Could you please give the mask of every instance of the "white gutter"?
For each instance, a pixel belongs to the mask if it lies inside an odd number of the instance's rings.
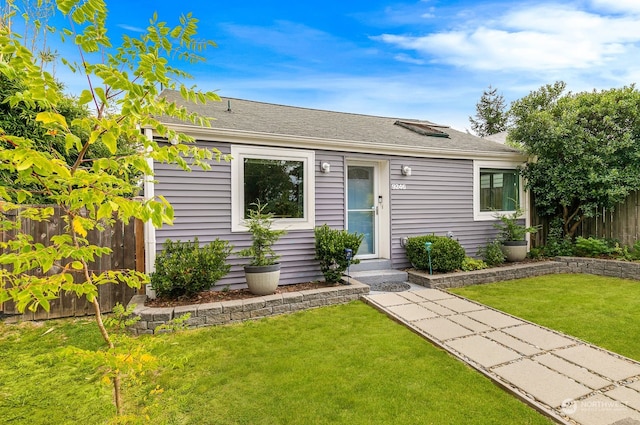
[[[156,230],[151,220],[147,220],[144,224],[145,267],[145,273],[148,275],[154,271],[154,268],[156,256]],[[150,200],[155,197],[154,188],[154,178],[153,173],[154,167],[154,160],[149,156],[146,160],[148,165],[152,172],[152,174],[144,176],[143,184],[144,200]],[[144,133],[148,140],[153,141],[153,128],[145,128]],[[148,297],[155,298],[155,292],[148,283],[146,287],[146,293]]]

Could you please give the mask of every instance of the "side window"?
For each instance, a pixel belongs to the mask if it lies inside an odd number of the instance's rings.
[[[495,213],[512,213],[516,211],[517,207],[526,208],[521,177],[518,169],[519,163],[503,161],[486,161],[474,160],[473,198],[474,220],[478,221],[487,220],[495,220]]]
[[[519,178],[519,174],[517,170],[494,169],[480,169],[480,211],[514,211],[519,204],[519,195],[520,189]]]

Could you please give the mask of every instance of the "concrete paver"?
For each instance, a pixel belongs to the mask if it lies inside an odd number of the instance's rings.
[[[561,423],[585,425],[640,425],[640,363],[626,359],[573,338],[436,289],[416,289],[400,293],[378,293],[367,295],[365,300],[413,329],[427,339],[444,348],[521,398]]]
[[[605,395],[624,404],[637,410],[640,410],[640,393],[630,388],[624,386],[620,386],[613,389],[609,391],[605,392]]]
[[[487,309],[476,311],[467,313],[466,315],[474,319],[492,327],[496,329],[499,329],[521,324],[522,322],[508,315],[493,310]]]
[[[483,366],[488,368],[496,365],[515,360],[521,357],[517,352],[504,347],[489,339],[479,335],[475,335],[465,338],[460,338],[447,342],[446,345],[475,362]]]
[[[562,373],[593,389],[598,389],[609,386],[613,383],[597,375],[582,367],[576,365],[554,355],[550,353],[547,353],[536,357],[535,356],[534,360],[555,370],[562,371]]]
[[[576,346],[554,351],[555,354],[563,358],[593,371],[614,381],[617,381],[640,375],[640,365],[626,361],[601,350],[585,345],[578,345]]]
[[[421,321],[414,322],[414,325],[421,330],[434,337],[438,340],[443,341],[450,339],[473,334],[474,332],[459,325],[445,318],[438,318],[421,320]]]
[[[448,319],[457,323],[464,327],[477,332],[484,332],[493,329],[482,323],[472,319],[467,316],[463,314],[456,314],[458,315],[447,316]]]
[[[410,291],[405,291],[403,292],[399,292],[398,295],[414,303],[418,303],[423,302],[426,300],[422,297],[421,297],[414,292]]]
[[[410,322],[425,319],[436,317],[438,316],[438,314],[425,308],[420,305],[416,304],[406,304],[402,305],[397,305],[389,307],[387,309],[399,317],[406,320]]]
[[[532,324],[525,323],[520,326],[512,327],[503,331],[519,339],[546,350],[563,347],[573,344],[575,344],[575,341],[551,331]]]
[[[530,356],[541,352],[541,349],[534,346],[525,342],[519,340],[501,331],[493,331],[483,335],[506,346],[509,348],[522,354],[525,356]]]
[[[475,311],[480,310],[484,310],[485,307],[460,298],[452,298],[450,299],[445,299],[434,301],[438,304],[453,311],[460,313]]]
[[[383,293],[381,294],[377,294],[368,296],[381,306],[386,307],[403,304],[408,304],[411,302],[395,293]]]
[[[454,298],[454,295],[451,294],[444,291],[439,290],[435,289],[426,288],[420,290],[410,291],[424,299],[433,301],[438,300],[450,298]]]
[[[601,394],[597,394],[581,400],[577,400],[569,407],[564,410],[570,418],[581,424],[598,425],[609,425],[628,418],[634,420],[640,420],[640,413],[631,409],[616,401]]]
[[[446,316],[455,314],[455,312],[440,305],[433,302],[422,302],[424,303],[420,303],[420,305],[434,312],[440,314],[438,315]]]
[[[565,399],[576,399],[592,392],[591,389],[574,381],[573,380],[534,361],[529,359],[523,359],[522,361],[516,362],[507,365],[495,367],[492,371],[517,387],[532,395],[537,399],[550,406],[555,407],[559,407]]]

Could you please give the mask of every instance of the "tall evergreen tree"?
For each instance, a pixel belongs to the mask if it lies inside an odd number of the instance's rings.
[[[469,117],[473,132],[480,137],[484,137],[507,130],[508,118],[508,114],[505,110],[506,106],[505,100],[503,96],[499,94],[497,88],[492,88],[490,84],[489,89],[484,91],[479,101],[476,105],[476,112],[475,117]]]

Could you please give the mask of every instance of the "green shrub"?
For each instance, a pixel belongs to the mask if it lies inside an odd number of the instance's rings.
[[[407,256],[414,268],[421,270],[429,270],[428,254],[425,245],[426,242],[431,242],[431,262],[433,271],[448,272],[461,269],[465,256],[465,249],[455,240],[444,236],[426,235],[408,238],[406,246]]]
[[[529,253],[528,252],[528,257],[532,259],[539,259],[543,257],[545,253],[543,248],[535,247],[531,247]]]
[[[463,261],[462,268],[463,271],[469,271],[486,269],[488,266],[483,260],[471,258],[472,257],[466,257]]]
[[[596,257],[604,255],[608,255],[612,253],[612,250],[606,241],[602,239],[592,237],[586,238],[579,236],[575,240],[575,254],[579,256],[588,257]]]
[[[228,273],[231,266],[225,262],[233,247],[229,243],[218,239],[202,247],[199,246],[199,242],[196,237],[193,242],[189,241],[185,242],[166,240],[163,251],[156,256],[155,267],[155,272],[151,274],[150,280],[152,287],[160,297],[176,298],[186,296],[191,296],[208,289],[217,281]]]
[[[563,233],[563,222],[561,218],[557,217],[550,221],[550,228],[547,237],[547,243],[544,247],[544,255],[548,257],[563,256],[568,256],[573,255],[573,245],[570,237],[564,236]]]
[[[348,265],[345,255],[345,249],[350,248],[355,256],[365,235],[354,233],[350,233],[345,230],[341,230],[331,229],[326,223],[322,226],[315,228],[315,247],[316,255],[315,259],[319,261],[321,270],[325,278],[326,282],[333,283],[339,282]],[[355,264],[359,263],[359,259],[352,259],[350,264]]]
[[[631,256],[633,260],[640,260],[640,240],[637,240],[631,249]]]
[[[490,268],[504,263],[505,259],[506,259],[502,251],[501,247],[501,243],[497,240],[489,241],[485,246],[478,248],[478,254]]]

